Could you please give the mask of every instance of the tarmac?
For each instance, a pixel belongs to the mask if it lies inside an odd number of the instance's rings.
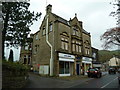
[[[86,83],[90,80],[95,79],[93,78],[89,78],[85,75],[86,76],[80,75],[81,76],[76,76],[62,77],[50,77],[40,76],[39,74],[31,73],[29,75],[29,79],[27,84],[26,84],[25,88],[71,88],[72,87],[80,84],[86,82]],[[102,76],[103,76],[109,73],[105,72],[102,72]]]

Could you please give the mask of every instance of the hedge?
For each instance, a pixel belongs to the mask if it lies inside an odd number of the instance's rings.
[[[3,77],[2,84],[2,88],[20,88],[24,86],[27,80],[28,74],[29,69],[27,65],[24,65],[17,62],[11,62],[4,60],[3,59],[2,66],[2,76],[3,74],[2,79]]]

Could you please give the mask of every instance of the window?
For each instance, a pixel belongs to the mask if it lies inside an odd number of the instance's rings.
[[[72,40],[72,51],[81,52],[81,43],[80,42],[76,40]]]
[[[90,48],[89,50],[90,45],[89,47],[89,41],[87,40],[84,42],[85,52],[88,56],[90,53]]]
[[[81,50],[81,46],[79,46],[79,52],[83,51]]]
[[[73,35],[79,36],[78,28],[74,27],[73,30]]]
[[[38,50],[39,45],[35,45],[34,54],[36,54]]]
[[[38,33],[36,36],[36,40],[38,40]]]
[[[25,51],[26,49],[27,51],[29,46],[27,42],[24,47]]]
[[[45,35],[46,33],[45,27],[43,27],[43,33],[41,34]]]
[[[51,23],[49,27],[50,27],[50,33],[53,29],[53,25]]]
[[[62,34],[61,37],[61,48],[65,50],[68,50],[68,45],[69,47],[68,43],[69,45],[68,41],[68,37],[66,35]]]
[[[28,64],[30,64],[30,58],[31,58],[29,54],[28,59]]]
[[[85,51],[88,56],[90,53],[89,49],[87,48],[86,47]]]
[[[27,55],[24,55],[24,60],[23,64],[27,64]]]

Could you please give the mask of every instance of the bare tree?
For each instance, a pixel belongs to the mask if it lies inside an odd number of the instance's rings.
[[[110,15],[111,16],[115,17],[116,20],[117,18],[117,22],[116,25],[118,26],[109,29],[105,32],[104,32],[103,36],[102,34],[100,40],[104,41],[103,45],[102,46],[106,49],[107,49],[113,46],[114,45],[120,46],[120,1],[118,0],[116,0],[113,2],[109,4],[113,4],[115,9],[115,5],[117,8],[116,10],[111,12]]]

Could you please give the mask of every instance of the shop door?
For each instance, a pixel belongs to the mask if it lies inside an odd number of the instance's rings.
[[[80,71],[79,68],[80,70],[79,64],[76,65],[77,75],[80,75]]]

